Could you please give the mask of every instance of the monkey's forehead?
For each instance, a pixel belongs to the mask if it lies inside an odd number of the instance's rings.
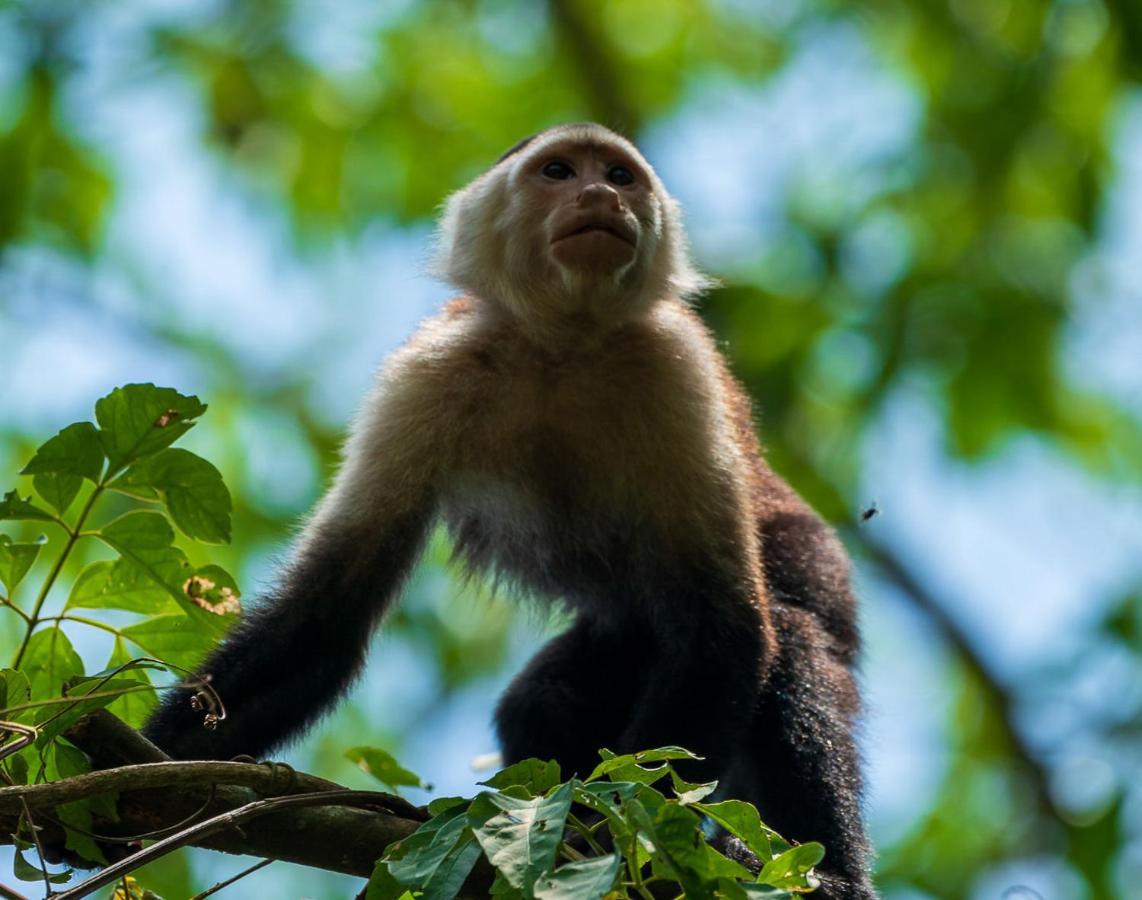
[[[624,137],[597,123],[587,122],[583,123],[570,123],[556,126],[524,138],[511,147],[498,158],[492,169],[525,151],[532,152],[540,149],[545,145],[561,141],[571,141],[588,145],[596,144],[600,146],[615,145],[619,146],[639,159],[643,158],[641,153],[634,144]]]

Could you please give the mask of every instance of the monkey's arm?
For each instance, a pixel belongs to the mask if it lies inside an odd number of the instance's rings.
[[[227,715],[212,732],[203,727],[204,713],[193,708],[187,691],[170,691],[145,725],[144,734],[175,758],[229,758],[242,753],[258,757],[302,731],[345,692],[361,668],[374,625],[394,597],[421,550],[433,513],[434,436],[431,422],[411,387],[405,388],[399,363],[388,370],[352,431],[341,471],[296,545],[293,557],[274,589],[246,615],[200,667],[223,702]]]

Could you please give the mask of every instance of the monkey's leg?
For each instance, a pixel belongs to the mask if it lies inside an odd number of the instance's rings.
[[[834,641],[810,613],[776,603],[772,614],[780,648],[761,695],[749,736],[730,778],[728,795],[755,802],[765,822],[787,838],[801,842],[818,840],[825,845],[820,896],[832,900],[868,900],[876,896],[868,875],[868,843],[864,833],[860,803],[860,762],[853,732],[859,702],[854,678],[848,666],[838,657]]]
[[[743,739],[751,719],[771,647],[758,602],[741,587],[709,572],[693,578],[679,577],[653,595],[654,607],[647,612],[641,640],[650,644],[652,652],[639,677],[646,688],[616,750],[629,752],[671,745],[685,747],[703,758],[701,762],[681,762],[675,765],[681,775],[689,781],[712,781],[723,777]]]
[[[600,760],[598,750],[602,747],[617,748],[622,731],[641,692],[644,637],[633,630],[595,622],[582,615],[572,627],[546,644],[511,684],[497,705],[495,720],[505,765],[530,757],[558,760],[564,777],[586,777]]]

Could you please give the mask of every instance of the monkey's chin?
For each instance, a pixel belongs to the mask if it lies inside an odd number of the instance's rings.
[[[613,234],[599,229],[561,238],[550,245],[551,257],[563,268],[579,272],[590,272],[602,275],[616,273],[628,266],[634,261],[637,251],[633,245]]]

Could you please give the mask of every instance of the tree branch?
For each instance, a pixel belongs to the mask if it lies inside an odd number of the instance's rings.
[[[217,822],[217,828],[201,830],[194,824],[171,837],[188,839],[190,844],[229,853],[261,856],[367,878],[384,847],[409,835],[428,817],[426,812],[401,798],[381,792],[347,792],[338,784],[271,763],[169,761],[155,746],[103,709],[84,717],[65,734],[71,742],[91,756],[96,767],[111,762],[115,766],[51,783],[0,788],[0,844],[12,842],[24,803],[47,813],[57,805],[117,791],[119,821],[96,821],[93,828],[102,836],[124,838],[165,829],[197,813]],[[39,820],[45,845],[63,846],[64,830],[45,816]],[[256,803],[257,817],[235,826],[236,819],[225,816]],[[265,806],[267,793],[275,799],[291,798],[291,803]]]
[[[265,797],[346,791],[344,787],[321,778],[298,772],[287,766],[271,763],[262,764],[219,761],[169,761],[131,765],[95,771],[54,782],[0,787],[0,814],[17,814],[25,801],[31,809],[51,807],[104,794],[178,787],[190,787],[201,790],[205,785],[246,787]],[[428,818],[424,811],[403,799],[387,793],[357,791],[360,806],[369,794],[368,806],[414,821],[424,821]]]
[[[338,803],[372,802],[372,792],[344,790],[278,797],[250,802],[238,808],[226,811],[182,830],[110,866],[73,888],[58,894],[59,900],[78,900],[107,885],[111,884],[126,874],[175,850],[188,845],[198,844],[216,832],[232,828],[236,830],[239,823],[283,809]]]

